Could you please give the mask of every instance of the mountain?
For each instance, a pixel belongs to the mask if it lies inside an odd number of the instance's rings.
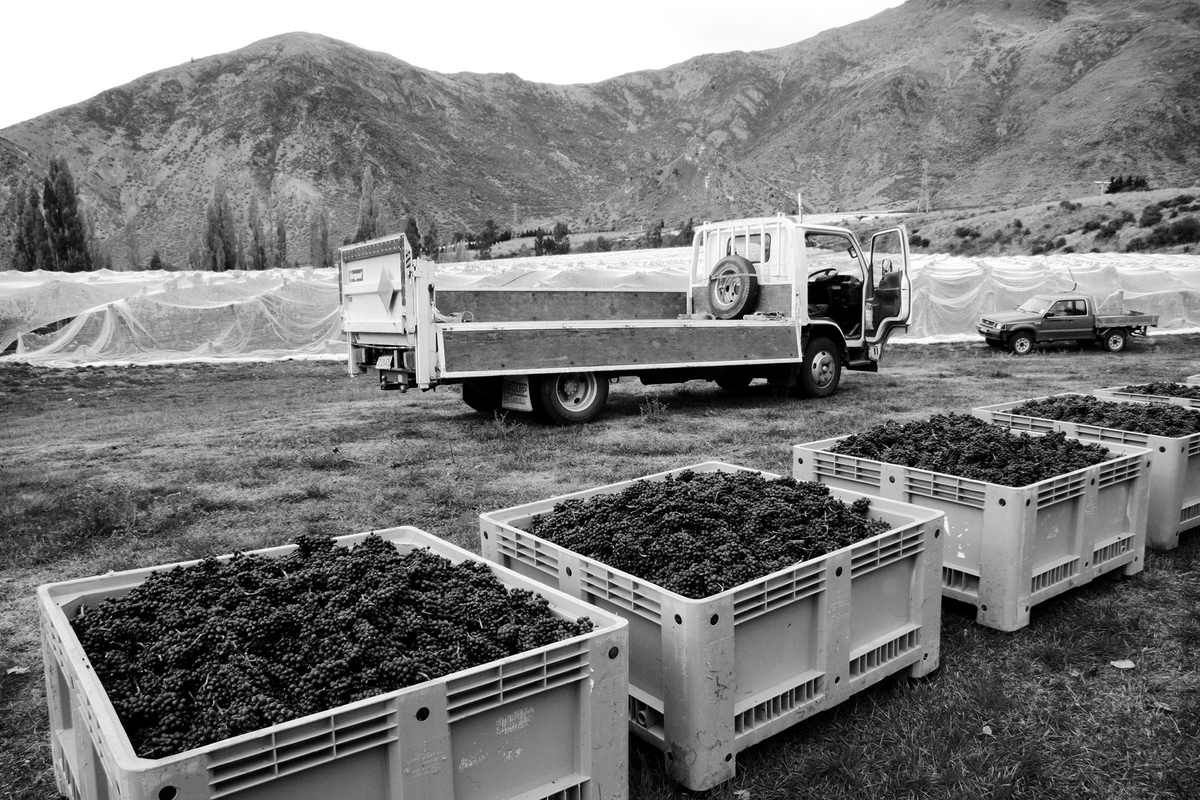
[[[921,194],[923,174],[935,207],[1024,201],[1089,192],[1092,180],[1120,173],[1147,174],[1153,185],[1194,184],[1200,161],[1200,18],[1195,0],[914,0],[871,18],[776,50],[704,55],[664,69],[632,73],[589,85],[540,85],[509,74],[442,74],[315,34],[291,33],[151,74],[85,101],[0,130],[0,266],[6,262],[14,187],[45,170],[51,155],[67,156],[100,238],[106,240],[116,264],[145,263],[154,249],[179,266],[196,245],[213,185],[221,179],[240,214],[252,198],[285,222],[290,258],[307,261],[310,214],[327,208],[334,243],[354,231],[363,165],[372,165],[383,229],[400,230],[408,213],[447,232],[478,228],[486,217],[507,224],[562,219],[590,227],[794,209],[797,188],[810,208],[912,205]]]

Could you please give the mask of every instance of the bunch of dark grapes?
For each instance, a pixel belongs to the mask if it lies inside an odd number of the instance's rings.
[[[1120,391],[1124,392],[1160,396],[1182,397],[1192,399],[1200,399],[1200,386],[1195,385],[1164,381],[1122,387]]]
[[[1027,402],[1010,410],[1014,414],[1079,423],[1168,437],[1183,437],[1200,432],[1200,412],[1176,405],[1132,403],[1105,401],[1090,395],[1066,395]]]
[[[570,621],[555,615],[544,598],[527,591],[506,589],[486,565],[475,562],[455,563],[421,548],[404,553],[375,535],[350,548],[334,547],[330,539],[302,536],[297,550],[283,559],[239,554],[226,561],[207,559],[194,566],[155,573],[128,594],[76,612],[72,624],[139,756],[158,758],[357,700],[388,692],[590,631],[590,620]]]
[[[550,512],[533,518],[529,532],[690,598],[707,597],[788,566],[820,556],[888,530],[888,523],[868,518],[869,500],[863,499],[847,504],[831,496],[827,486],[784,478],[771,480],[753,472],[701,473],[685,471],[661,481],[637,481],[622,492],[560,503]]]
[[[888,422],[847,437],[831,448],[832,452],[1010,486],[1025,486],[1048,478],[1094,465],[1114,457],[1103,446],[1070,440],[1061,432],[1037,436],[1011,432],[970,415],[945,414],[910,423]]]

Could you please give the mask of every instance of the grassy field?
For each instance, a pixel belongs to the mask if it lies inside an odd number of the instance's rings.
[[[474,549],[478,512],[713,458],[787,473],[790,444],[845,433],[882,421],[1059,391],[1200,373],[1200,335],[1142,341],[1116,357],[1093,350],[1052,351],[1019,359],[975,345],[894,348],[879,375],[849,373],[836,397],[812,402],[779,395],[765,384],[733,397],[708,384],[648,388],[624,382],[615,387],[609,411],[600,422],[574,430],[542,427],[513,416],[487,419],[471,414],[452,390],[403,394],[378,392],[370,378],[351,379],[334,363],[43,370],[8,364],[0,367],[0,453],[0,798],[54,797],[33,592],[40,583],[284,542],[301,533],[341,534],[410,523]],[[711,795],[716,798],[1200,798],[1200,537],[1192,533],[1174,553],[1148,555],[1145,572],[1131,578],[1111,576],[1035,608],[1030,628],[1008,635],[975,626],[971,608],[945,604],[941,669],[925,681],[891,680],[738,756],[738,778]],[[654,752],[635,745],[631,760],[632,798],[676,797]],[[1110,666],[1118,658],[1136,663],[1130,671]]]

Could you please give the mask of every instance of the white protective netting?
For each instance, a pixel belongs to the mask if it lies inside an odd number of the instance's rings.
[[[345,347],[341,340],[336,270],[330,269],[293,269],[258,272],[96,272],[90,273],[0,272],[0,349],[7,359],[54,365],[345,357]],[[1012,308],[1035,293],[1077,290],[1095,295],[1105,308],[1127,308],[1160,315],[1158,331],[1200,330],[1200,256],[1110,253],[968,258],[944,255],[915,255],[912,260],[913,312],[910,331],[900,342],[976,340],[975,323],[987,311]],[[439,287],[680,289],[685,283],[691,248],[679,248],[515,259],[438,265]]]

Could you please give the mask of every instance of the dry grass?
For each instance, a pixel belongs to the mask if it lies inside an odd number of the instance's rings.
[[[836,398],[822,401],[793,400],[762,384],[734,397],[706,384],[645,388],[633,382],[615,386],[609,413],[598,423],[578,429],[540,428],[515,415],[474,416],[450,390],[402,395],[377,392],[369,379],[348,379],[338,365],[305,363],[54,371],[0,366],[0,406],[4,411],[0,546],[0,798],[53,797],[33,590],[40,583],[287,541],[300,532],[339,534],[410,523],[474,549],[478,512],[713,458],[779,472],[789,470],[789,444],[848,432],[881,421],[1071,389],[1178,377],[1200,371],[1200,337],[1182,335],[1140,344],[1118,358],[1090,350],[1048,352],[1020,359],[969,345],[893,349],[880,375],[849,374]],[[1151,555],[1143,573],[1131,579],[1108,578],[1036,608],[1030,628],[1002,635],[975,626],[969,611],[948,603],[943,626],[942,669],[925,682],[889,681],[738,756],[738,777],[712,797],[791,798],[1195,798],[1200,790],[1200,537],[1193,534],[1173,553]],[[675,798],[655,753],[638,746],[632,755],[631,797]],[[1137,662],[1125,673],[1108,665],[1120,657]],[[28,673],[5,675],[8,666],[28,667]]]

